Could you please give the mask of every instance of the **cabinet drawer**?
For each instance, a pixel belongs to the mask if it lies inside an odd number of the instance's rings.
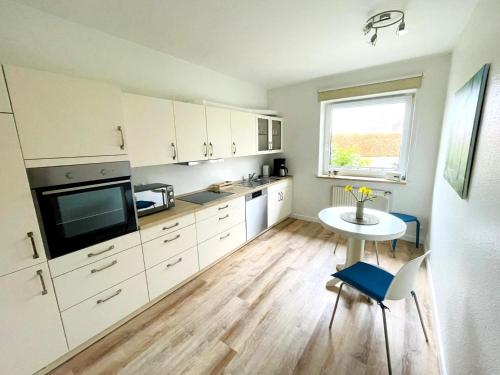
[[[277,191],[283,191],[288,188],[292,186],[292,184],[291,179],[287,178],[279,182],[273,183],[268,189],[268,193],[271,193]]]
[[[151,300],[157,297],[180,283],[199,271],[198,254],[196,246],[175,256],[165,261],[146,271],[150,297]]]
[[[78,268],[105,258],[109,256],[141,244],[139,232],[134,232],[129,234],[112,239],[77,251],[54,259],[49,260],[49,264],[52,276],[55,277]]]
[[[222,212],[202,221],[196,223],[196,225],[198,242],[200,243],[207,240],[212,237],[213,237],[222,232],[227,230],[235,225],[245,221],[245,207],[237,207],[231,210]]]
[[[245,197],[243,196],[238,198],[224,202],[207,208],[199,211],[195,213],[197,222],[201,221],[213,216],[224,213],[233,209],[240,208],[244,210],[245,204]]]
[[[55,278],[53,280],[61,311],[66,309],[130,277],[139,273],[144,270],[144,266],[141,245],[106,258]]]
[[[171,220],[162,222],[154,226],[144,229],[140,230],[142,241],[143,243],[172,232],[193,224],[194,224],[195,220],[194,214],[190,214]]]
[[[189,226],[160,237],[143,244],[144,259],[146,268],[149,268],[181,252],[197,245],[196,230],[195,224]]]
[[[246,241],[246,227],[244,222],[243,222],[228,230],[198,245],[200,269],[202,269],[216,261],[242,244]]]
[[[149,302],[145,274],[143,272],[139,274],[65,311],[61,314],[70,350],[74,348],[112,325]]]

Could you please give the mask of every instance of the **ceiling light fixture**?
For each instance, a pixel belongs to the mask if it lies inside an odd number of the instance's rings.
[[[388,10],[374,15],[367,19],[363,28],[363,32],[365,35],[369,34],[374,29],[374,33],[370,39],[370,43],[375,46],[378,38],[378,29],[389,27],[399,23],[395,33],[399,36],[403,35],[407,33],[405,22],[405,15],[403,11],[397,10]]]

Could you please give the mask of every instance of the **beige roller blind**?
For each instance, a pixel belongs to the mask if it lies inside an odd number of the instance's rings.
[[[423,75],[381,82],[362,85],[322,91],[318,92],[318,101],[324,101],[355,97],[378,94],[388,92],[416,89],[421,87]]]

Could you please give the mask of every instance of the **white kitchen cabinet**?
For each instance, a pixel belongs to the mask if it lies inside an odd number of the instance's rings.
[[[68,351],[60,316],[47,264],[43,263],[8,275],[0,278],[0,328],[2,344],[2,350],[0,350],[0,373],[13,375],[20,374],[31,374],[44,367]]]
[[[231,114],[230,110],[224,108],[212,107],[206,106],[206,112],[207,132],[209,151],[209,159],[226,158],[232,156],[231,121]]]
[[[177,218],[161,222],[146,228],[141,228],[140,233],[143,245],[146,241],[150,241],[158,237],[171,233],[180,229],[186,227],[195,223],[195,215],[192,213]]]
[[[206,121],[205,107],[201,105],[174,101],[174,112],[175,124],[179,161],[182,162],[202,160],[208,159],[209,153],[209,148],[207,140]]]
[[[292,185],[289,180],[285,180],[281,182],[271,185],[268,189],[268,226],[271,226],[284,219],[290,215],[292,211],[292,202],[293,196]]]
[[[7,90],[4,77],[3,75],[3,71],[0,66],[0,112],[3,113],[12,113],[12,110],[10,105],[10,101]]]
[[[127,154],[123,130],[123,120],[120,88],[113,85],[46,72],[11,66],[5,66],[5,73],[14,112],[22,150],[25,159],[33,159],[123,155]]]
[[[198,254],[196,246],[172,257],[161,263],[160,263],[146,271],[149,291],[151,300],[159,296],[187,279],[199,271]]]
[[[0,184],[0,276],[11,272],[32,266],[45,261],[46,257],[29,185],[12,114],[0,114],[0,157],[1,161],[0,174],[0,180],[4,182]]]
[[[234,111],[231,111],[231,126],[232,148],[233,156],[235,157],[253,155],[257,154],[256,135],[256,115],[250,112]]]
[[[137,167],[153,165],[169,164],[177,162],[177,153],[176,136],[174,122],[173,102],[169,100],[124,93],[122,97],[124,118],[124,124],[127,142],[127,147],[130,160],[132,167]]]
[[[240,246],[246,241],[246,227],[245,222],[243,222],[221,233],[198,245],[199,260],[200,270],[210,265]]]
[[[257,149],[259,153],[275,153],[283,151],[283,126],[282,119],[270,116],[257,115]]]
[[[70,350],[103,331],[140,308],[144,305],[149,302],[145,273],[143,272],[122,282],[96,295],[65,311],[61,314]]]

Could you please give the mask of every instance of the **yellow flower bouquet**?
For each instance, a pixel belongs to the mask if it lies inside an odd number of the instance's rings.
[[[371,188],[364,186],[358,188],[357,193],[351,185],[346,185],[344,188],[345,192],[348,192],[352,194],[356,201],[356,219],[360,221],[364,220],[364,203],[367,201],[372,201],[375,197]]]

